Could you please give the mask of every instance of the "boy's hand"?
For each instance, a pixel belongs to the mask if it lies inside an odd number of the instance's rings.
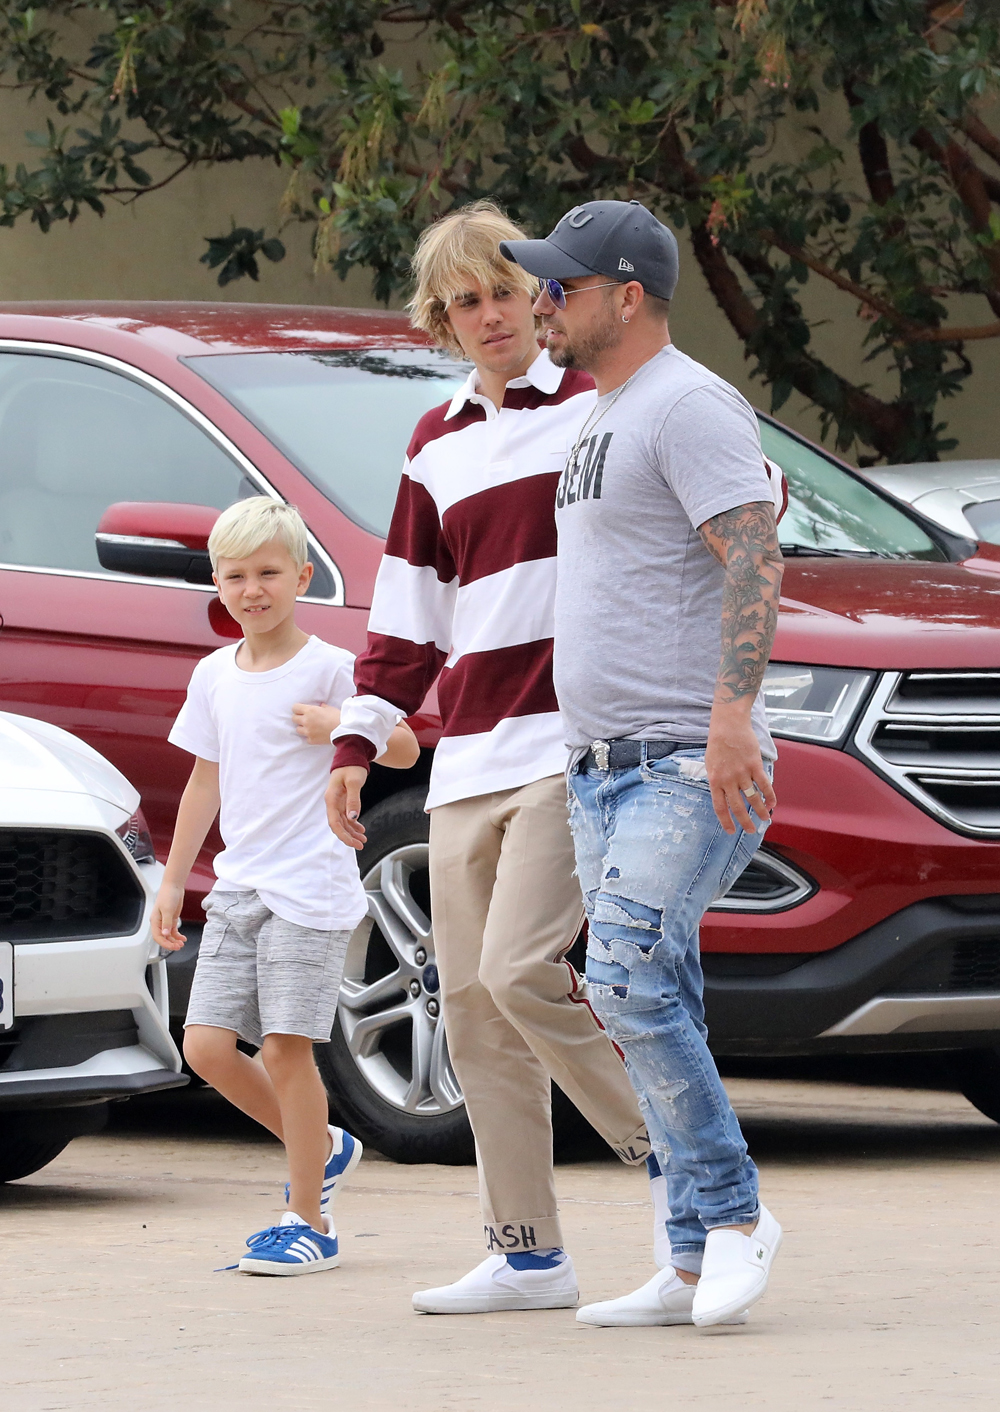
[[[162,883],[151,913],[151,927],[154,939],[164,949],[172,951],[181,949],[185,944],[185,939],[178,926],[184,899],[184,887],[174,884]]]
[[[367,771],[358,765],[333,769],[325,796],[329,823],[332,830],[341,841],[360,852],[367,840],[365,828],[359,823],[360,805],[360,792],[367,778]]]
[[[293,719],[297,733],[309,743],[321,745],[330,743],[330,734],[340,723],[340,710],[327,705],[313,705],[299,703],[293,706]]]

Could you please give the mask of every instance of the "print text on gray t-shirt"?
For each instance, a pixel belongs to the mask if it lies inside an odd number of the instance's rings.
[[[570,748],[578,749],[597,739],[673,739],[698,744],[706,742],[720,654],[724,569],[704,546],[696,528],[714,516],[742,504],[773,500],[753,409],[734,388],[670,344],[639,369],[625,389],[600,398],[576,458],[569,457],[557,490],[558,570],[555,617],[554,678]],[[765,759],[777,756],[759,696],[751,716]]]

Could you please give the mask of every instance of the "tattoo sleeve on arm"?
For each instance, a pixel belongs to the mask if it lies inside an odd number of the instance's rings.
[[[717,701],[728,703],[756,695],[761,686],[776,630],[783,562],[778,542],[773,506],[768,502],[754,502],[723,512],[702,524],[698,531],[707,548],[725,569],[722,611],[722,645],[715,696]]]

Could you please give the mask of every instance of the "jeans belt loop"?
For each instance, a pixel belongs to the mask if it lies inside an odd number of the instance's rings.
[[[609,742],[602,740],[594,740],[591,745],[597,767],[600,770],[605,771],[610,768],[610,746]]]

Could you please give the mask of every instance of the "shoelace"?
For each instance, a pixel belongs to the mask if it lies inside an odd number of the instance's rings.
[[[295,1225],[276,1225],[253,1234],[246,1240],[249,1251],[256,1254],[261,1253],[281,1252],[309,1231],[310,1227]]]
[[[246,1242],[249,1253],[258,1254],[282,1253],[305,1232],[309,1231],[310,1227],[299,1225],[276,1225],[257,1232],[248,1237]],[[225,1267],[217,1267],[216,1272],[224,1272],[238,1268],[238,1263]]]

